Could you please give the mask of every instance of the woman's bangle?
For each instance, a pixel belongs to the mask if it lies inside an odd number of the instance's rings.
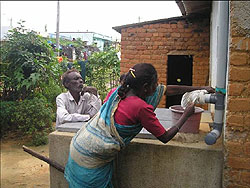
[[[179,131],[180,130],[178,126],[175,125],[175,126],[178,130]]]

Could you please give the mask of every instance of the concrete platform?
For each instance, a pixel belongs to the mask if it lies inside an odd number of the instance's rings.
[[[164,127],[166,129],[172,127],[172,121],[171,112],[169,109],[165,108],[157,108],[155,111],[156,115],[160,122]],[[86,123],[84,122],[76,122],[74,123],[66,123],[58,126],[57,130],[60,132],[71,132],[76,133],[83,125],[84,127]],[[209,123],[213,123],[212,122],[211,114],[207,111],[206,111],[202,113],[201,118],[200,130],[208,132],[210,130],[209,125]],[[142,138],[149,138],[156,139],[154,136],[145,129],[143,128],[139,134],[135,137]]]
[[[204,143],[204,138],[209,129],[209,123],[212,122],[211,116],[207,113],[203,113],[201,121],[200,131],[199,134],[178,133],[172,140],[165,145],[146,132],[141,133],[138,137],[146,136],[146,138],[134,138],[128,147],[119,153],[115,161],[113,181],[115,188],[150,188],[154,187],[163,188],[199,188],[203,187],[210,188],[218,188],[222,187],[222,177],[223,160],[222,143],[220,138],[215,145],[209,146]],[[57,161],[60,165],[66,166],[68,155],[70,142],[75,133],[73,132],[69,132],[55,131],[49,135],[49,155],[51,159]],[[68,186],[63,174],[52,167],[50,167],[50,187],[55,188],[63,188]],[[171,120],[163,118],[170,116],[165,114],[166,110],[157,109],[156,113],[160,121],[165,121],[165,126],[171,126]]]
[[[127,148],[119,153],[115,161],[114,183],[113,183],[116,188],[125,188],[129,187],[134,188],[150,188],[154,187],[161,188],[222,188],[222,180],[223,156],[221,147],[218,145],[214,147],[208,147],[207,145],[200,143],[183,143],[172,141],[165,145],[156,140],[144,139],[135,138]]]

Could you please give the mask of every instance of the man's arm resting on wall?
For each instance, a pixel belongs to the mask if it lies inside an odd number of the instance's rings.
[[[90,119],[90,115],[88,114],[80,114],[76,113],[70,114],[66,109],[64,101],[60,98],[58,98],[56,99],[57,109],[57,119],[59,122],[57,123],[61,124],[67,122],[71,122],[88,121]]]
[[[88,103],[89,107],[86,112],[86,114],[89,114],[91,119],[100,109],[102,104],[102,103],[100,98],[95,96],[96,95],[90,94],[89,98],[88,99]]]

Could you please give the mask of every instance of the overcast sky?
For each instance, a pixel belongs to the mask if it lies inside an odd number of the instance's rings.
[[[114,39],[120,39],[120,34],[112,29],[112,27],[135,23],[153,20],[172,17],[181,16],[181,13],[175,1],[60,1],[60,31],[64,32],[83,31],[87,31],[99,33],[105,35],[110,36]],[[27,29],[32,29],[39,32],[45,32],[45,25],[47,25],[47,29],[50,34],[56,32],[57,5],[57,1],[1,1],[1,26],[10,26],[12,20],[13,27],[17,26],[17,22],[20,20],[26,21],[25,25]]]

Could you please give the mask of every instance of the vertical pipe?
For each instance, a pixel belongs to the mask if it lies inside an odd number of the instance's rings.
[[[218,88],[225,89],[226,87],[226,78],[227,64],[228,42],[229,22],[229,2],[227,1],[220,1],[218,2],[219,6],[219,19],[218,36],[217,45],[218,49],[217,56],[217,72],[216,87]]]
[[[214,144],[221,134],[223,126],[224,112],[225,107],[224,102],[225,104],[226,84],[227,63],[228,61],[228,44],[229,22],[229,2],[227,1],[218,1],[218,18],[219,18],[218,22],[217,33],[218,33],[217,37],[217,60],[216,89],[216,94],[215,113],[213,126],[213,130],[209,133],[207,135],[205,138],[205,142],[209,145],[210,145]]]

